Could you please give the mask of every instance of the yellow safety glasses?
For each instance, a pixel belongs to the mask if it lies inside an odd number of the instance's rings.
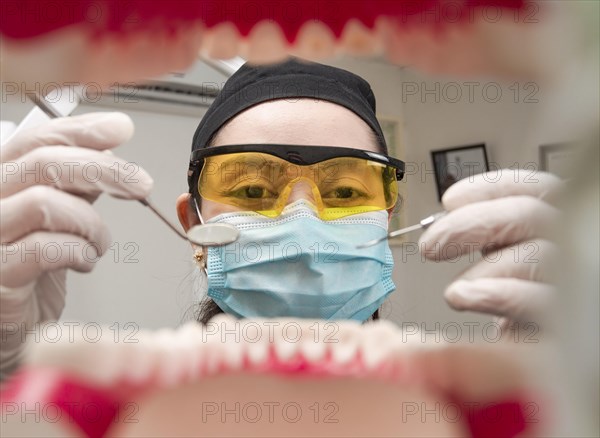
[[[355,214],[392,208],[396,202],[398,194],[397,182],[404,176],[404,162],[376,152],[340,147],[267,144],[248,144],[212,147],[196,150],[192,154],[188,176],[191,193],[195,187],[202,198],[236,207],[241,211],[253,211],[269,217],[277,217],[288,203],[302,197],[315,205],[321,219],[332,220]]]

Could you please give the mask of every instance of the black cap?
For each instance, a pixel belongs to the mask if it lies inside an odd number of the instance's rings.
[[[348,71],[334,67],[295,58],[291,58],[283,63],[268,65],[252,65],[246,63],[230,77],[219,94],[202,119],[193,137],[192,151],[206,147],[215,133],[228,121],[247,108],[266,101],[290,98],[309,98],[328,101],[344,106],[363,119],[372,129],[376,135],[384,153],[387,153],[387,147],[381,127],[376,117],[376,100],[369,83],[360,77]]]

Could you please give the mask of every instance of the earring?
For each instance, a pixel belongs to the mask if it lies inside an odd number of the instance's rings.
[[[201,249],[197,249],[194,253],[193,257],[200,268],[204,268],[205,267],[205,263],[204,254],[202,250]]]

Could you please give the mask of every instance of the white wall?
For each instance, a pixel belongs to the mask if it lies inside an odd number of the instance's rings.
[[[563,106],[559,112],[548,111],[550,95],[542,85],[535,96],[539,103],[524,103],[522,95],[515,104],[509,82],[503,85],[503,97],[496,103],[487,102],[481,93],[483,85],[494,80],[476,80],[481,83],[472,103],[467,96],[451,104],[441,92],[438,103],[433,95],[421,96],[402,93],[410,82],[432,90],[438,81],[441,91],[448,82],[464,83],[466,79],[434,78],[376,61],[370,62],[347,59],[334,61],[335,65],[350,68],[370,81],[378,99],[378,113],[388,117],[396,117],[403,122],[403,149],[400,158],[422,170],[405,178],[406,200],[403,208],[407,223],[415,223],[427,215],[440,210],[433,178],[430,150],[474,143],[486,143],[490,161],[506,166],[536,162],[538,144],[570,140],[569,134],[559,130],[557,121],[570,109]],[[115,244],[91,274],[70,273],[68,299],[64,319],[91,321],[108,324],[134,322],[144,327],[176,326],[193,301],[193,286],[189,274],[194,271],[189,245],[179,239],[140,204],[102,196],[95,205],[111,229]],[[132,110],[128,111],[136,126],[135,138],[115,151],[120,157],[136,162],[150,172],[156,182],[152,198],[158,207],[176,222],[175,198],[187,189],[186,174],[191,138],[204,109],[199,109],[197,117],[166,115]],[[398,290],[385,306],[383,314],[397,322],[425,323],[429,330],[437,323],[487,322],[489,317],[452,311],[444,302],[442,292],[451,279],[468,265],[468,259],[452,263],[424,262],[420,255],[414,255],[415,233],[404,246],[394,247],[396,262],[394,277]],[[31,106],[27,103],[10,101],[2,104],[2,119],[19,120]],[[93,108],[82,106],[76,112],[88,112]]]

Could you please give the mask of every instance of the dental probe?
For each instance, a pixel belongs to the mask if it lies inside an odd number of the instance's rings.
[[[391,232],[380,238],[374,239],[365,243],[357,245],[356,248],[364,248],[372,246],[384,240],[392,238],[415,231],[421,229],[426,229],[431,225],[438,219],[442,217],[448,213],[446,211],[442,211],[431,215],[427,217],[422,220],[417,224],[394,231]]]
[[[417,224],[394,231],[389,233],[383,237],[372,240],[362,244],[357,245],[356,248],[360,248],[360,249],[372,246],[384,240],[406,234],[421,229],[426,229],[436,221],[447,214],[447,211],[443,211],[431,215],[423,219]],[[552,188],[546,190],[536,197],[541,200],[547,200],[551,194],[561,193],[556,189]],[[571,182],[571,179],[564,179],[563,182],[567,184]]]
[[[187,234],[182,232],[153,205],[148,198],[137,200],[143,205],[149,208],[155,214],[172,230],[181,238],[196,245],[203,246],[220,246],[229,244],[236,241],[239,236],[239,230],[235,227],[229,224],[221,223],[201,224],[190,228],[187,232]],[[51,119],[63,117],[55,108],[40,95],[34,92],[30,92],[25,94],[37,106]]]

